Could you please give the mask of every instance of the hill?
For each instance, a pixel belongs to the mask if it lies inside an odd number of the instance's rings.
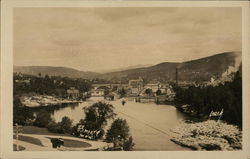
[[[211,56],[195,60],[179,63],[164,62],[157,65],[152,66],[143,68],[132,69],[123,71],[107,73],[100,76],[105,79],[114,80],[119,80],[126,81],[130,79],[136,79],[142,77],[146,81],[151,81],[155,80],[160,81],[174,81],[176,78],[176,68],[178,68],[178,77],[179,81],[195,81],[199,82],[211,80],[211,77],[216,78],[221,77],[223,73],[233,68],[239,67],[241,60],[241,52],[226,52],[224,53],[218,54]]]
[[[121,81],[127,83],[131,79],[137,79],[141,76],[145,82],[154,81],[154,80],[163,82],[170,81],[175,81],[176,77],[176,68],[178,68],[178,77],[179,81],[194,81],[198,82],[209,81],[212,77],[215,79],[219,78],[225,74],[229,73],[233,71],[239,67],[241,63],[241,52],[226,52],[224,53],[218,54],[211,56],[194,60],[183,62],[178,63],[170,62],[166,62],[158,64],[153,66],[137,68],[129,69],[125,70],[106,73],[100,74],[102,73],[88,72],[80,71],[75,69],[64,67],[37,66],[14,66],[14,72],[21,72],[27,74],[38,75],[38,73],[45,75],[47,74],[51,76],[65,76],[73,78],[82,78],[91,79],[96,78],[108,80],[112,80],[112,82],[116,82]]]
[[[103,73],[104,75],[104,73],[115,72],[123,71],[132,69],[141,68],[152,66],[151,64],[137,64],[139,65],[134,65],[126,67],[123,67],[111,69],[99,69],[93,72]]]
[[[196,81],[206,81],[211,79],[211,77],[216,78],[216,79],[221,77],[226,71],[228,74],[232,71],[236,71],[239,67],[241,62],[241,53],[239,52],[225,52],[227,53],[223,53],[199,59],[186,62],[182,63],[178,66],[179,74],[179,80]]]
[[[14,66],[14,72],[20,72],[26,74],[34,75],[38,75],[40,72],[42,76],[46,75],[53,76],[58,76],[74,78],[84,78],[88,79],[93,78],[99,75],[98,74],[98,73],[91,72],[87,72],[81,71],[74,69],[65,67],[61,67],[43,66]]]

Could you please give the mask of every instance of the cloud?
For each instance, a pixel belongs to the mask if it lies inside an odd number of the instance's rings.
[[[166,61],[184,61],[198,58],[226,51],[241,50],[241,10],[238,8],[173,8],[159,7],[157,8],[49,8],[21,8],[15,9],[14,16],[14,63],[17,65],[41,65],[64,66],[85,70],[109,69],[140,64],[155,64]]]

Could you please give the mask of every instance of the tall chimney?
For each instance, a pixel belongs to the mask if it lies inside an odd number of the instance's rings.
[[[176,68],[176,85],[178,85],[178,68]]]

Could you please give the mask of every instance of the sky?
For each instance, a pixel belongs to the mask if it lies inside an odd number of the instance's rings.
[[[99,72],[106,70],[138,65],[158,64],[162,62],[181,62],[204,57],[228,51],[241,51],[241,8],[203,7],[192,8],[184,7],[169,7],[121,8],[82,8],[14,8],[14,65],[19,66],[60,66],[73,68],[84,71],[95,71]]]

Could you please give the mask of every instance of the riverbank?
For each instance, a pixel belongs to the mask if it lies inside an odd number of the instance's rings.
[[[187,120],[188,118],[187,122],[202,122],[208,120],[208,116],[204,114],[197,114],[197,112],[193,110],[193,108],[189,105],[180,105],[176,103],[172,103],[176,108],[176,109],[188,117]]]
[[[242,148],[242,132],[236,126],[232,125],[230,125],[221,121],[217,122],[213,120],[209,120],[207,121],[195,123],[184,123],[173,129],[172,130],[172,131],[175,135],[170,140],[179,145],[190,148],[194,150],[231,150],[241,150]]]
[[[53,96],[43,95],[34,95],[32,96],[24,96],[20,97],[21,103],[25,106],[34,108],[32,107],[45,107],[54,105],[67,104],[79,103],[83,101],[78,100],[64,99],[58,98]]]

